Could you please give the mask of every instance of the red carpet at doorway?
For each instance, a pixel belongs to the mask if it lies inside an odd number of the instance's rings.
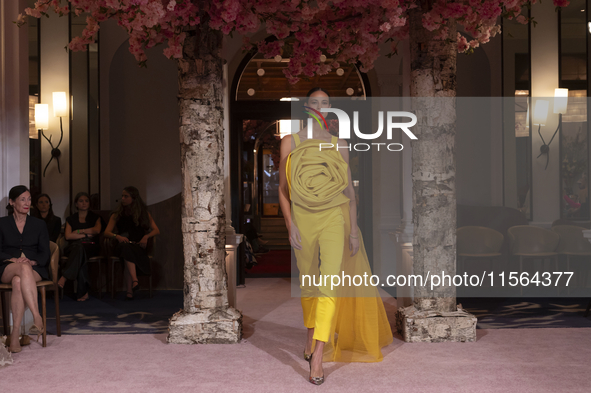
[[[289,277],[291,274],[291,250],[272,250],[265,254],[256,254],[257,263],[254,267],[247,271],[247,277]]]

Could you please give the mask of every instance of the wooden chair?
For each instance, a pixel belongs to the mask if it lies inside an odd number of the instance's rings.
[[[491,228],[476,226],[465,226],[457,229],[457,253],[459,265],[462,267],[461,272],[465,271],[464,266],[466,259],[482,259],[491,260],[491,266],[494,260],[502,257],[501,248],[504,241],[504,236],[499,232]]]
[[[107,265],[107,258],[102,246],[103,244],[102,233],[99,238],[99,243],[101,246],[101,251],[99,255],[88,259],[88,264],[96,263],[98,266],[98,285],[99,299],[102,299],[102,289],[105,288],[105,292],[109,291],[107,282],[108,272],[105,272],[105,285],[103,285],[102,264],[105,263],[105,268]],[[60,248],[62,256],[61,259],[61,266],[68,260],[68,256],[63,255],[67,244],[65,237],[60,236],[58,239],[58,244]],[[76,283],[74,280],[74,284],[76,287]],[[63,298],[63,291],[62,296]]]
[[[570,266],[570,262],[572,258],[582,258],[587,260],[587,262],[591,262],[591,243],[584,236],[583,231],[588,229],[584,227],[571,225],[557,225],[552,227],[553,231],[560,235],[560,240],[556,251],[562,256],[566,256],[567,266],[567,271],[571,271]],[[591,266],[587,265],[583,270],[585,272],[584,277],[584,282],[586,283],[588,277],[587,272]],[[570,289],[572,284],[567,287],[567,293],[570,294]]]
[[[115,294],[115,265],[117,262],[121,262],[119,257],[113,256],[113,251],[116,245],[116,240],[110,239],[105,238],[104,245],[106,252],[107,257],[110,262],[111,280],[111,297],[114,298]],[[153,253],[155,240],[152,236],[148,241],[146,249],[150,263],[150,269],[153,274]],[[149,297],[152,298],[152,273],[148,276],[149,278]]]
[[[46,313],[46,288],[53,289],[55,302],[56,312],[57,336],[61,336],[61,331],[59,305],[59,295],[57,282],[58,278],[59,252],[59,248],[56,243],[50,241],[50,250],[51,254],[49,270],[51,281],[47,280],[43,280],[37,283],[37,287],[41,294],[42,302],[41,301],[43,325],[45,326],[43,336],[42,346],[46,348],[46,336],[47,332]],[[8,336],[8,307],[6,307],[5,292],[11,292],[12,288],[11,284],[6,284],[0,283],[0,292],[2,304],[3,316],[3,325],[4,331]]]
[[[520,276],[523,271],[523,260],[527,258],[532,259],[550,259],[555,261],[557,272],[558,270],[558,253],[555,251],[559,243],[560,237],[556,232],[538,227],[526,225],[522,225],[509,228],[508,233],[511,245],[511,253],[519,258],[519,270]],[[523,287],[520,287],[520,294],[522,294]],[[561,288],[557,287],[559,293]]]

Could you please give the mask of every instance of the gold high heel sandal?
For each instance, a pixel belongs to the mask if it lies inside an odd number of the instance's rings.
[[[310,362],[312,357],[312,354],[306,354],[305,350],[304,348],[303,354],[304,360],[308,362]]]
[[[8,351],[11,353],[18,353],[22,351],[22,348],[20,347],[16,349],[11,349],[13,348],[8,347]]]
[[[29,331],[30,334],[35,334],[37,335],[37,339],[36,342],[40,341],[39,340],[39,337],[43,334],[45,330],[43,326],[41,328],[34,324],[33,324]]]
[[[28,335],[24,335],[20,337],[19,342],[19,343],[21,347],[23,346],[30,345],[30,338]],[[6,337],[5,346],[10,347],[11,343],[11,336]]]
[[[310,370],[309,382],[317,386],[323,384],[325,379],[324,375],[323,375],[320,377],[312,377],[311,374],[311,358],[309,362]],[[313,355],[313,352],[310,356],[310,359]]]

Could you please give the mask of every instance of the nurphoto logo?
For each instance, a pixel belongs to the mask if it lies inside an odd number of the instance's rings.
[[[388,140],[392,140],[393,130],[398,129],[402,130],[411,140],[418,140],[409,128],[413,126],[417,123],[416,115],[410,112],[402,111],[378,111],[378,131],[368,134],[361,132],[359,128],[359,111],[353,111],[353,131],[358,138],[366,140],[373,140],[379,138],[382,134],[384,130],[384,117],[386,120],[386,136]],[[336,108],[322,108],[318,110],[304,105],[307,114],[311,116],[308,120],[307,128],[308,130],[308,138],[312,139],[312,125],[314,119],[323,128],[328,129],[328,124],[322,113],[333,113],[337,116],[339,129],[338,136],[341,139],[351,139],[351,122],[348,114],[343,110]],[[370,143],[356,143],[348,145],[348,150],[363,151],[369,151],[373,145],[380,151],[380,146],[385,145],[389,151],[401,151],[404,146],[400,143]],[[335,146],[331,143],[319,143],[320,150],[334,148]],[[397,118],[410,118],[409,122],[397,122]],[[338,144],[335,148],[339,149]]]

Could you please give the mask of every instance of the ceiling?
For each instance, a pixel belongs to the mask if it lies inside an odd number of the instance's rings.
[[[326,75],[309,78],[302,77],[297,84],[290,84],[282,71],[287,67],[289,59],[282,59],[278,62],[274,59],[266,59],[259,53],[253,57],[244,70],[239,82],[236,96],[236,100],[277,100],[288,97],[306,97],[308,91],[315,87],[322,87],[333,97],[345,97],[358,96],[365,97],[365,92],[359,72],[354,65],[342,65],[340,70],[333,70]],[[258,75],[257,70],[264,75]],[[325,62],[332,62],[330,58]]]

